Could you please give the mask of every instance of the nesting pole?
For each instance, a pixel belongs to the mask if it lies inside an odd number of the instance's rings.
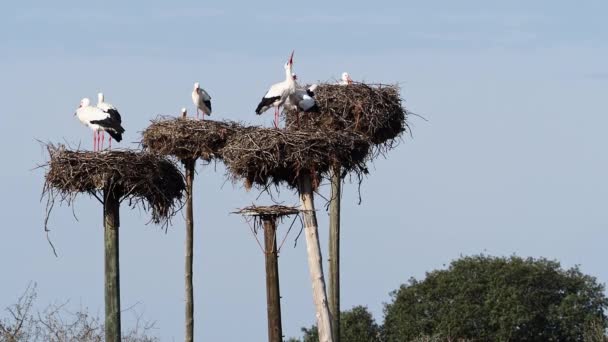
[[[298,209],[291,207],[276,205],[271,206],[252,206],[241,209],[236,212],[246,217],[254,217],[254,234],[256,230],[255,226],[262,225],[264,236],[264,247],[266,278],[267,311],[268,323],[268,342],[282,342],[282,331],[280,297],[279,275],[278,264],[278,249],[276,235],[277,237],[277,220],[282,217],[300,213]]]
[[[193,241],[194,233],[193,210],[193,185],[195,166],[195,159],[187,159],[182,161],[185,169],[186,187],[186,230],[185,253],[185,293],[186,297],[185,316],[185,324],[186,328],[185,341],[190,342],[194,341],[194,309],[193,286]]]
[[[127,198],[132,206],[142,204],[143,208],[150,211],[153,222],[166,224],[179,206],[185,186],[182,175],[173,163],[157,155],[131,151],[112,151],[103,153],[80,151],[69,151],[63,146],[47,145],[51,160],[44,166],[48,167],[42,194],[47,197],[47,223],[55,199],[71,205],[79,192],[91,195],[103,203],[105,260],[104,274],[105,308],[105,331],[106,341],[121,342],[120,297],[119,246],[119,209],[121,201]]]
[[[194,311],[193,288],[193,244],[194,232],[193,209],[193,185],[196,161],[200,158],[205,161],[221,158],[220,150],[225,144],[228,137],[234,133],[234,123],[207,120],[203,121],[189,119],[185,117],[176,118],[172,117],[162,117],[153,120],[151,125],[144,131],[142,142],[145,149],[160,154],[173,156],[179,159],[184,166],[186,182],[186,230],[185,253],[185,341],[192,342],[194,338]]]
[[[262,221],[264,229],[265,262],[266,278],[267,311],[268,321],[268,338],[269,342],[282,342],[282,331],[281,318],[278,262],[276,235],[277,228],[276,225],[276,217],[270,216],[263,216]]]
[[[298,189],[301,203],[307,247],[309,271],[312,283],[313,297],[314,304],[316,308],[316,315],[320,342],[326,342],[333,341],[332,334],[332,321],[329,309],[328,304],[322,266],[322,258],[321,254],[316,215],[314,204],[313,189],[311,178],[308,174],[300,176],[298,182]]]
[[[335,342],[340,342],[340,249],[340,228],[341,184],[341,169],[340,165],[333,165],[331,172],[331,192],[329,212],[330,212],[329,237],[329,306],[332,319],[332,334]]]
[[[119,257],[119,228],[120,224],[119,217],[120,195],[110,184],[105,187],[103,194],[104,203],[104,234],[105,256],[105,329],[106,342],[121,342],[120,296]]]
[[[396,140],[407,128],[406,119],[407,112],[402,106],[402,101],[397,86],[381,84],[366,84],[358,82],[347,86],[331,84],[320,84],[315,90],[315,101],[319,109],[318,113],[311,115],[288,109],[286,121],[288,129],[294,130],[311,129],[321,129],[337,131],[352,131],[363,135],[373,147],[371,158],[384,153],[393,148]],[[331,186],[329,244],[329,303],[332,319],[334,341],[340,342],[340,215],[341,181],[343,173],[348,173],[348,168],[341,167],[338,162],[333,164],[330,171]],[[365,168],[356,171],[361,171],[368,172]],[[337,156],[337,161],[343,160]]]
[[[331,315],[329,309],[322,264],[322,260],[313,194],[313,190],[317,187],[322,177],[328,174],[331,165],[338,163],[344,170],[356,172],[361,169],[369,150],[368,140],[355,132],[317,129],[305,130],[279,130],[252,127],[244,129],[242,133],[232,137],[223,150],[224,161],[234,178],[244,178],[246,188],[255,184],[267,189],[269,184],[285,183],[298,191],[307,245],[307,256],[312,288],[319,338],[321,342],[333,341]]]

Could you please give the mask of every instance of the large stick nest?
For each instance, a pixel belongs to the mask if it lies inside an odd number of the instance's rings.
[[[161,156],[155,154],[121,150],[98,152],[68,150],[62,145],[57,146],[47,145],[50,159],[43,167],[47,167],[43,192],[49,200],[49,211],[57,197],[70,205],[78,193],[84,193],[90,194],[102,202],[104,194],[112,193],[121,200],[128,199],[131,206],[141,204],[143,208],[151,212],[152,221],[156,223],[167,222],[181,206],[181,202],[185,185],[183,175],[172,162]]]
[[[221,150],[225,145],[228,138],[234,134],[238,124],[231,122],[223,122],[208,120],[201,121],[188,118],[157,118],[143,133],[143,138],[142,142],[144,149],[156,153],[166,155],[171,155],[183,160],[200,158],[208,161],[215,158],[221,158]]]
[[[361,82],[349,85],[320,84],[315,91],[315,99],[319,108],[319,112],[304,113],[297,111],[286,111],[286,121],[289,129],[306,129],[323,128],[329,130],[350,130],[358,132],[368,137],[373,144],[379,144],[388,143],[401,135],[407,129],[406,116],[407,112],[402,105],[399,87],[395,85],[368,85]]]
[[[299,214],[300,211],[297,207],[280,205],[260,206],[253,205],[240,209],[234,213],[243,215],[244,216],[251,216],[277,218],[277,217],[288,216],[296,214]]]
[[[338,131],[319,129],[294,131],[252,127],[248,127],[240,130],[239,134],[233,135],[223,150],[223,158],[228,170],[232,174],[234,179],[244,178],[246,187],[250,188],[252,184],[266,186],[272,183],[277,184],[284,182],[291,186],[296,188],[298,178],[302,175],[309,175],[313,180],[313,184],[318,184],[321,178],[329,171],[332,166],[340,166],[345,172],[366,173],[365,162],[368,155],[370,146],[367,138],[358,133],[350,131]]]

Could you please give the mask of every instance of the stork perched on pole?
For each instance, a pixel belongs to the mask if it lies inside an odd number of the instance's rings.
[[[120,122],[115,115],[105,112],[101,109],[90,105],[90,100],[87,98],[83,98],[80,103],[79,107],[74,115],[85,125],[93,131],[93,147],[94,151],[100,150],[100,143],[103,136],[103,132],[106,132],[119,143],[122,139],[122,135],[125,131]]]
[[[199,117],[199,110],[203,113],[202,118],[204,121],[204,116],[206,115],[210,116],[212,111],[211,104],[211,98],[209,94],[205,90],[201,88],[199,82],[195,82],[192,94],[192,100],[196,107],[197,111],[197,120]]]
[[[121,116],[116,107],[111,104],[104,101],[104,95],[101,91],[98,95],[98,102],[96,107],[100,109],[111,117],[113,121],[117,122],[119,125],[122,123]],[[111,150],[111,137],[110,133],[108,139],[109,143],[109,147]],[[101,146],[103,149],[104,137],[102,133],[101,142]],[[116,140],[119,141],[121,140]]]
[[[275,107],[275,123],[274,121],[275,128],[278,128],[279,118],[279,107],[284,105],[290,95],[294,93],[296,89],[296,83],[292,76],[293,70],[293,58],[294,52],[293,50],[288,61],[284,66],[285,72],[285,80],[271,86],[258,105],[255,111],[258,116],[272,107]]]

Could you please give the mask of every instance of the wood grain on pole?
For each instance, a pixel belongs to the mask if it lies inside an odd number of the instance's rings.
[[[186,300],[185,311],[185,342],[193,342],[194,338],[194,310],[193,287],[193,243],[194,233],[193,210],[193,184],[195,168],[195,160],[191,159],[182,161],[185,167],[186,189],[186,230],[185,253],[185,296]]]
[[[329,295],[329,306],[332,317],[332,325],[334,342],[340,342],[340,242],[341,186],[341,169],[339,165],[332,168],[331,179],[330,219],[329,232],[329,287],[328,291]]]
[[[279,285],[278,262],[276,235],[276,216],[262,216],[264,230],[265,252],[266,284],[267,304],[268,326],[268,342],[282,342],[282,337],[281,309],[280,302],[280,290]]]
[[[121,342],[120,291],[119,262],[119,205],[120,207],[119,197],[116,193],[107,187],[104,193],[104,233],[105,255],[105,336],[107,342]]]
[[[313,301],[315,306],[317,323],[319,335],[319,342],[333,342],[331,316],[328,305],[324,278],[322,266],[322,260],[314,202],[311,179],[309,175],[306,174],[299,176],[298,183],[306,239],[309,270],[312,284],[313,296]]]

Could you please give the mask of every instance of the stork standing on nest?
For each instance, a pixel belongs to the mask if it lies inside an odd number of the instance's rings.
[[[199,117],[199,110],[203,113],[202,118],[204,121],[204,116],[206,115],[210,116],[212,111],[211,104],[211,98],[209,94],[205,90],[201,88],[199,82],[195,82],[192,94],[192,100],[196,107],[197,111],[197,120]]]
[[[294,52],[293,50],[288,61],[284,66],[285,72],[285,80],[271,86],[258,105],[255,111],[258,116],[272,107],[275,107],[275,123],[274,121],[275,128],[278,128],[279,116],[279,107],[285,104],[289,96],[295,92],[296,88],[296,84],[292,75],[293,73],[293,58]]]
[[[112,119],[120,124],[122,123],[121,116],[116,107],[111,104],[104,101],[104,94],[100,92],[99,94],[98,92],[98,99],[97,108],[101,109],[101,110],[109,115]],[[110,150],[111,148],[111,136],[108,137],[109,145]],[[102,149],[103,147],[104,137],[102,133]]]
[[[107,132],[110,136],[112,138],[118,142],[122,141],[122,135],[125,131],[120,122],[116,117],[96,107],[91,106],[89,98],[83,98],[80,103],[80,105],[75,114],[82,123],[93,131],[93,147],[94,151],[100,150],[100,142],[103,149],[103,139],[104,135],[103,132]]]
[[[185,119],[187,116],[187,112],[186,108],[182,108],[181,111],[182,119]]]
[[[353,84],[353,81],[348,72],[343,72],[341,78],[341,80],[337,83],[340,85],[348,85]]]
[[[314,98],[314,92],[317,88],[317,84],[314,84],[307,88],[301,87],[297,82],[297,75],[294,73],[292,77],[296,83],[296,88],[295,92],[290,95],[285,103],[285,108],[292,110],[300,110],[304,112],[314,112],[319,110],[319,109]]]

